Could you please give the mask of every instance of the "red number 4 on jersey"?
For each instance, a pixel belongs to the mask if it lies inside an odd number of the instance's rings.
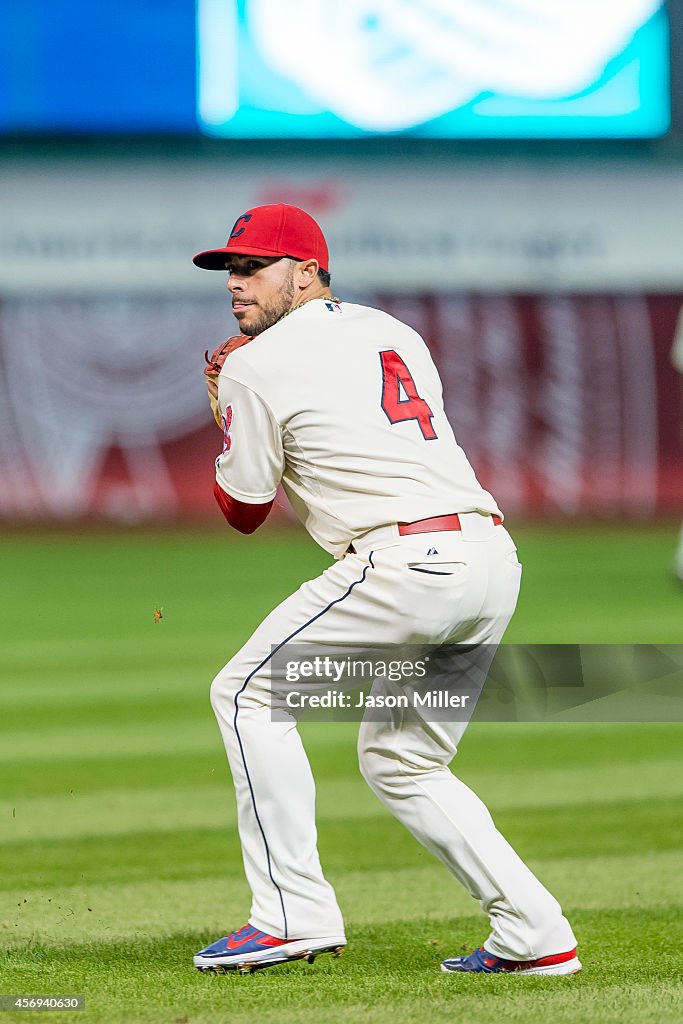
[[[430,440],[438,438],[432,424],[433,413],[427,402],[419,396],[413,377],[405,363],[395,350],[391,350],[380,351],[383,381],[381,405],[390,422],[394,424],[409,420],[417,420],[424,438]]]

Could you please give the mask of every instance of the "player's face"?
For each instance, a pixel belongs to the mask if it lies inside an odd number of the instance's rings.
[[[226,261],[226,268],[229,272],[227,287],[232,297],[232,309],[242,333],[249,336],[256,336],[277,322],[283,314],[292,308],[296,291],[294,280],[295,261],[287,258],[271,258],[242,255],[230,255]]]

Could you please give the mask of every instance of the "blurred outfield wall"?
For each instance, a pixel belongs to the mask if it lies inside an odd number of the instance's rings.
[[[426,337],[443,375],[448,415],[485,485],[492,486],[505,511],[519,516],[641,518],[683,512],[683,453],[680,432],[681,386],[669,359],[683,294],[683,176],[677,166],[624,162],[422,161],[384,158],[308,160],[299,158],[109,159],[80,156],[5,161],[0,175],[0,516],[7,520],[100,518],[127,521],[217,518],[210,490],[219,437],[209,415],[202,378],[203,353],[235,330],[220,276],[197,271],[190,262],[194,251],[223,243],[236,215],[259,202],[288,201],[304,206],[319,219],[330,241],[334,290],[343,298],[377,304],[412,324]]]

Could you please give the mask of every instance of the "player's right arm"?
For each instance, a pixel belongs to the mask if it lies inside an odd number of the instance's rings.
[[[251,389],[222,373],[219,380],[218,405],[223,434],[223,450],[216,460],[216,479],[214,495],[227,521],[241,533],[252,533],[265,521],[274,500],[284,467],[284,456],[279,425],[265,402]]]

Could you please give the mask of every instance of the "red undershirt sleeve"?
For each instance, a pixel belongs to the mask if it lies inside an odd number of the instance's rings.
[[[243,534],[251,534],[265,521],[273,504],[274,499],[262,504],[249,504],[233,498],[224,492],[217,481],[214,485],[214,496],[226,519],[231,526]]]

